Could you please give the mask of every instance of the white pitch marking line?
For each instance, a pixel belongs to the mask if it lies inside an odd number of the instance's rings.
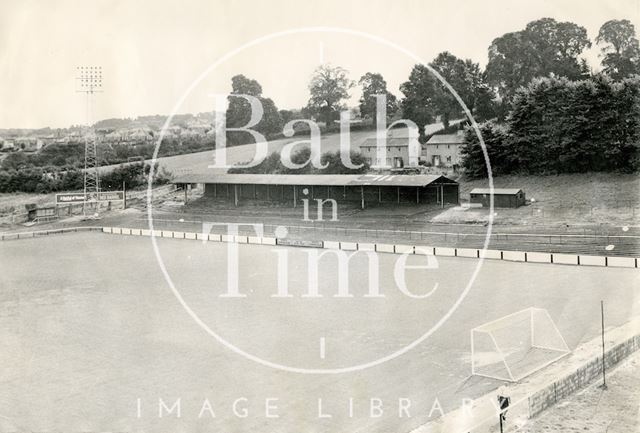
[[[325,337],[321,337],[320,340],[320,357],[321,359],[325,359]]]

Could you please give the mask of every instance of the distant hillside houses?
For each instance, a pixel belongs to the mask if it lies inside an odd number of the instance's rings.
[[[108,131],[104,129],[98,132],[98,137],[101,142],[115,144],[142,144],[154,142],[160,135],[160,129],[154,129],[146,125],[134,126],[136,127],[122,128]],[[163,138],[166,140],[173,140],[205,138],[210,130],[212,130],[212,125],[201,122],[191,122],[184,127],[177,125],[170,126],[164,131]]]
[[[45,134],[19,135],[15,133],[10,136],[0,137],[0,152],[12,152],[16,151],[35,152],[46,146],[54,144],[63,145],[78,143],[84,143],[86,132],[80,126],[66,129],[57,130],[53,133]],[[130,122],[128,127],[117,128],[106,126],[99,126],[94,129],[95,136],[99,142],[107,144],[115,144],[134,145],[154,143],[160,135],[160,127],[151,127],[145,124]],[[213,125],[201,119],[196,119],[188,122],[184,122],[179,125],[172,125],[167,128],[164,135],[164,140],[175,140],[179,142],[186,140],[211,139],[214,133]],[[23,134],[28,131],[19,131]]]

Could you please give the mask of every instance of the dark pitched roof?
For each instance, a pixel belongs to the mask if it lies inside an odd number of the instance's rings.
[[[308,174],[300,175],[262,174],[229,174],[195,173],[177,176],[171,183],[198,183],[221,184],[259,184],[282,185],[344,186],[421,186],[426,186],[434,182],[445,183],[458,183],[453,180],[439,175],[327,175]]]
[[[493,188],[493,195],[514,195],[523,190],[514,188]],[[469,194],[491,194],[491,188],[474,188]]]
[[[439,134],[434,135],[427,141],[426,145],[437,144],[464,144],[464,134]]]
[[[386,141],[387,147],[408,147],[409,141],[409,137],[387,137]],[[364,140],[360,145],[360,147],[377,147],[377,140],[375,137],[371,137]]]

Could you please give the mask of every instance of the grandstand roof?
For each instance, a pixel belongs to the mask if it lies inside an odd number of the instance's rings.
[[[227,184],[257,184],[280,185],[303,185],[326,186],[425,186],[435,182],[440,183],[454,184],[458,183],[444,176],[436,175],[331,175],[314,174],[294,175],[270,174],[229,174],[195,173],[177,176],[172,182],[177,184],[192,183]]]

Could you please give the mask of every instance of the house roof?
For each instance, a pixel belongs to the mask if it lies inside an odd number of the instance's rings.
[[[493,188],[493,195],[514,195],[522,191],[522,189],[512,188]],[[469,194],[491,194],[491,188],[474,188]]]
[[[454,180],[438,175],[328,175],[316,174],[294,175],[268,174],[224,174],[202,173],[178,175],[171,183],[199,183],[222,184],[244,184],[289,185],[339,186],[426,186],[434,182],[456,184]]]
[[[426,145],[439,144],[464,144],[464,135],[460,134],[435,134],[427,141]]]
[[[386,141],[387,147],[408,147],[410,139],[409,137],[387,137]],[[371,137],[364,140],[360,145],[360,147],[377,147],[377,140],[375,137]]]

